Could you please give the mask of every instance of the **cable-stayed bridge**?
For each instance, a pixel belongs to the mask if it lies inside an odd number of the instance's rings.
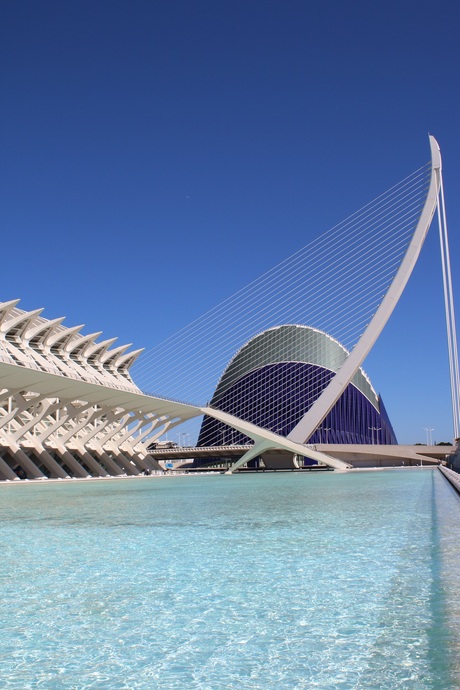
[[[325,233],[217,307],[151,351],[136,365],[135,373],[145,389],[170,390],[179,397],[196,401],[211,400],[209,417],[222,421],[221,434],[230,438],[229,429],[236,429],[255,445],[233,468],[242,466],[262,452],[269,452],[276,440],[268,433],[283,430],[285,450],[289,441],[303,444],[322,437],[320,431],[329,428],[328,416],[350,383],[360,387],[356,380],[362,364],[394,309],[416,263],[436,209],[439,217],[451,372],[454,437],[458,437],[458,364],[449,255],[442,183],[442,166],[439,148],[435,139],[430,137],[431,160],[344,221]],[[276,393],[285,405],[271,404],[271,413],[263,418],[264,435],[259,435],[254,427],[244,429],[241,420],[254,421],[253,401],[266,395],[263,387],[272,384],[260,376],[250,391],[225,408],[219,390],[228,388],[226,378],[241,374],[242,353],[257,336],[276,329],[281,324],[306,324],[329,336],[321,338],[303,359],[291,354],[299,346],[298,329],[292,328],[282,341],[283,355],[273,358],[273,347],[262,346],[245,369],[249,370],[270,362],[305,361],[319,363],[335,374],[328,382],[321,381],[321,370],[307,381],[298,377],[297,388],[289,381],[291,399],[305,394],[305,386],[309,387],[308,409],[292,423],[292,406],[283,391],[289,387],[278,379]],[[216,443],[215,426],[203,424],[199,433],[199,446]],[[178,427],[191,437],[198,436],[197,430],[190,426]],[[337,346],[332,354],[333,340],[343,345],[345,356]],[[379,429],[382,424],[370,421],[369,429]],[[240,423],[225,416],[231,410]],[[370,399],[377,394],[372,390],[363,392]]]
[[[443,199],[441,155],[436,140],[430,136],[431,160],[385,193],[176,334],[138,360],[139,351],[126,352],[127,346],[113,347],[114,339],[99,342],[100,333],[80,335],[81,326],[66,328],[61,319],[45,320],[40,311],[22,312],[16,299],[0,305],[0,477],[11,480],[23,472],[33,478],[79,476],[135,475],[160,468],[151,446],[170,432],[188,427],[204,447],[210,443],[202,417],[237,433],[251,445],[228,471],[233,472],[257,457],[279,451],[342,470],[352,465],[329,452],[329,447],[310,442],[319,429],[328,430],[327,421],[349,386],[359,391],[364,428],[371,408],[368,426],[372,435],[381,431],[371,406],[378,407],[378,397],[361,365],[391,315],[415,265],[437,208],[439,216],[454,419],[454,437],[458,437],[459,379],[456,336],[446,219]],[[282,372],[285,379],[253,376],[245,394],[226,408],[215,392],[228,383],[228,371],[257,364],[249,359],[256,350],[246,345],[270,329],[277,332],[284,323],[283,340],[266,347],[267,338],[260,338],[256,356],[269,367],[275,348],[278,363],[289,364],[282,359],[288,351],[296,364],[310,366],[309,379],[301,375],[302,366]],[[268,394],[271,403],[264,411],[263,422],[254,412]],[[299,333],[308,326],[308,349],[299,350]]]

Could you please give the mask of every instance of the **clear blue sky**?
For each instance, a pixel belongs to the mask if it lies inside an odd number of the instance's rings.
[[[459,306],[460,138],[459,118],[460,4],[455,0],[400,2],[277,0],[129,0],[39,0],[3,2],[0,11],[1,98],[1,300],[21,297],[23,308],[45,307],[45,317],[67,316],[67,325],[86,323],[86,332],[103,329],[104,335],[149,348],[354,211],[429,159],[428,131],[438,138],[443,154],[455,289]],[[425,441],[424,425],[433,427],[436,441],[451,439],[452,427],[437,230],[434,225],[420,261],[398,308],[365,365],[375,387],[380,391],[401,442]]]

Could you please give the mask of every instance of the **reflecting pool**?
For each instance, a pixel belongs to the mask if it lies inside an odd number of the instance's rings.
[[[352,473],[274,473],[227,476],[193,476],[0,486],[1,549],[0,674],[3,688],[139,689],[189,690],[351,688],[438,690],[460,687],[459,659],[460,609],[456,594],[460,559],[460,499],[438,470],[413,469]]]

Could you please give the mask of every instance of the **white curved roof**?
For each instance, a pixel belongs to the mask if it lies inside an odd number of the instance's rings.
[[[62,323],[64,318],[49,320],[41,316],[42,308],[28,312],[17,308],[18,300],[11,301],[0,303],[0,352],[3,361],[22,365],[84,381],[112,386],[119,385],[134,391],[138,391],[129,374],[129,368],[142,350],[125,353],[128,346],[122,346],[111,350],[110,346],[115,342],[117,338],[96,342],[101,332],[85,335],[79,334],[83,326],[65,327]]]
[[[309,326],[294,324],[288,324],[270,328],[261,332],[254,336],[238,350],[226,368],[219,382],[213,399],[219,397],[240,377],[254,370],[270,364],[285,362],[301,362],[318,366],[336,373],[348,355],[346,348],[338,341],[323,331]],[[378,409],[378,396],[365,372],[360,368],[353,377],[352,382],[369,400]]]

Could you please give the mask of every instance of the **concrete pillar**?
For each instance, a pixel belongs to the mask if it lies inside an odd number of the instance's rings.
[[[118,450],[113,451],[114,458],[118,464],[119,464],[125,469],[126,473],[131,475],[138,476],[140,473],[139,469],[129,461],[129,459],[122,453]]]
[[[6,462],[1,456],[0,459],[0,475],[1,475],[6,479],[13,481],[19,481],[19,478],[14,471],[9,466]]]
[[[47,468],[50,471],[53,478],[57,477],[62,478],[68,478],[69,476],[65,471],[45,449],[34,449],[34,453]]]
[[[119,476],[125,473],[124,469],[121,468],[108,454],[103,451],[94,449],[92,451],[97,457],[100,460],[108,467],[115,476]]]
[[[24,470],[27,474],[28,478],[41,479],[46,479],[46,476],[42,473],[31,459],[20,449],[14,450],[11,447],[8,452]]]
[[[92,472],[98,476],[109,476],[107,472],[87,450],[81,450],[78,448],[73,449],[90,469]]]
[[[90,476],[86,469],[76,460],[70,452],[64,449],[56,449],[54,451],[74,474],[75,476],[85,478]]]
[[[163,469],[156,459],[155,459],[149,454],[145,455],[143,459],[146,464],[151,471],[163,471]]]
[[[124,451],[124,456],[128,458],[128,460],[134,464],[140,472],[144,472],[145,470],[150,469],[148,466],[140,456],[132,451]]]

